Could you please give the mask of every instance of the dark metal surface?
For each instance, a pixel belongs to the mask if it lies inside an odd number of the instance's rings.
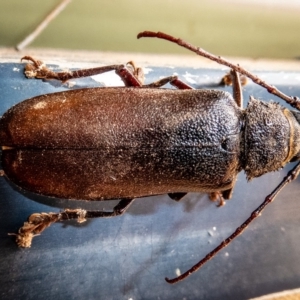
[[[30,194],[21,194],[3,178],[0,178],[0,299],[202,299],[244,299],[269,293],[300,287],[300,260],[299,205],[300,178],[291,184],[241,236],[199,271],[186,280],[172,286],[163,281],[165,276],[175,277],[177,268],[182,272],[189,268],[230,234],[241,224],[279,182],[290,167],[281,171],[272,173],[247,183],[243,172],[239,175],[232,199],[224,207],[218,208],[203,194],[188,194],[179,204],[165,196],[150,197],[137,200],[124,216],[108,219],[95,219],[82,224],[74,222],[59,223],[52,226],[39,237],[34,238],[32,248],[28,249],[18,249],[14,241],[14,237],[6,234],[16,232],[31,213],[55,211],[64,208],[73,208],[98,209],[102,207],[112,207],[116,201],[95,203],[64,201],[40,197]],[[46,82],[25,79],[22,72],[23,64],[0,64],[0,103],[1,115],[14,104],[36,95],[64,90],[68,88],[55,81]],[[152,68],[146,76],[148,83],[161,77],[178,73],[183,80],[193,80],[192,85],[198,89],[208,84],[216,84],[224,74],[225,71],[163,68]],[[258,72],[260,76],[290,95],[300,96],[300,73]],[[252,95],[260,99],[280,101],[250,82],[244,89],[245,101]],[[88,86],[99,86],[99,82],[89,78],[78,80],[73,88]]]

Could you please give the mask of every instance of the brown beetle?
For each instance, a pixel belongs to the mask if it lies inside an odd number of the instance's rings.
[[[24,101],[8,110],[0,120],[0,139],[2,147],[2,163],[5,176],[22,189],[43,195],[68,199],[103,200],[122,199],[112,213],[100,211],[66,210],[61,213],[33,214],[19,231],[17,238],[18,246],[29,247],[33,236],[41,232],[53,222],[74,218],[83,221],[87,218],[115,216],[124,213],[134,198],[160,194],[169,194],[171,198],[179,200],[188,192],[207,192],[229,200],[238,173],[244,169],[249,179],[279,169],[289,162],[298,159],[300,131],[298,112],[288,110],[275,103],[266,103],[253,98],[246,109],[242,110],[242,93],[238,73],[246,76],[299,109],[299,100],[285,95],[238,66],[162,33],[144,32],[137,37],[157,37],[167,39],[231,68],[230,80],[233,85],[233,98],[229,93],[213,90],[194,90],[174,76],[168,77],[148,85],[143,85],[143,74],[131,61],[127,66],[116,65],[71,72],[54,73],[40,62],[28,57],[23,57],[34,63],[27,65],[26,76],[38,78],[66,80],[115,70],[126,84],[126,88],[93,88],[43,95]],[[234,233],[191,269],[177,278],[166,281],[173,283],[183,279],[199,268],[245,229],[275,197],[284,186],[298,175],[300,168],[298,164],[292,171],[265,201]],[[180,90],[167,90],[158,88],[168,82]]]

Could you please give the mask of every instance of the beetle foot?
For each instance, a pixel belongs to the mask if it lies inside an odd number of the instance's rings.
[[[229,73],[228,73],[222,77],[220,84],[220,85],[225,86],[229,86],[233,84],[233,81],[232,76],[229,71]],[[244,86],[247,84],[247,77],[243,75],[239,74],[241,85]]]
[[[31,246],[32,241],[33,237],[34,237],[38,235],[53,223],[59,221],[61,217],[61,213],[35,213],[31,215],[30,215],[27,222],[24,222],[24,223],[23,227],[21,227],[16,235],[16,243],[17,243],[19,247],[28,248]]]
[[[86,215],[87,211],[82,209],[67,209],[59,213],[35,213],[29,216],[28,221],[23,223],[25,224],[19,229],[18,234],[8,234],[16,236],[16,242],[19,247],[27,248],[31,247],[32,239],[43,231],[52,224],[58,221],[68,220],[73,219],[77,219],[77,223],[82,223],[86,221]]]
[[[25,66],[25,70],[24,72],[27,78],[46,79],[58,79],[57,73],[54,72],[48,68],[47,67],[42,61],[34,59],[33,57],[29,56],[25,56],[20,60],[27,60],[32,62],[33,63],[29,63]]]
[[[226,203],[224,198],[222,194],[222,192],[218,192],[220,191],[217,192],[213,192],[209,193],[209,197],[211,201],[218,201],[217,207],[220,207],[225,205]]]
[[[136,67],[135,63],[132,61],[128,61],[130,62],[127,62],[126,66],[138,80],[143,86],[144,84],[145,78],[144,73],[142,68],[138,67]]]

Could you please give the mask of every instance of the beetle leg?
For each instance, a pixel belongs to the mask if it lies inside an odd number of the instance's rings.
[[[29,216],[28,221],[19,229],[17,234],[9,234],[12,235],[16,235],[16,241],[19,247],[29,248],[31,245],[33,237],[37,236],[52,224],[58,221],[63,221],[67,220],[76,219],[80,223],[85,222],[87,218],[110,217],[118,216],[124,214],[135,199],[121,199],[118,204],[114,207],[112,212],[98,211],[88,211],[81,209],[67,209],[59,213],[35,213]]]
[[[231,235],[221,242],[219,246],[218,246],[204,257],[204,258],[187,271],[181,275],[173,279],[165,278],[166,281],[171,284],[176,283],[186,278],[190,275],[195,272],[199,269],[207,262],[211,259],[220,251],[230,244],[232,241],[234,239],[243,233],[244,230],[248,227],[251,222],[261,215],[262,211],[266,208],[267,205],[274,201],[276,197],[285,186],[297,178],[300,172],[300,163],[299,163],[290,171],[289,171],[287,175],[281,182],[273,191],[273,192],[266,197],[262,204],[253,211],[247,220],[234,231]]]
[[[208,194],[210,200],[216,202],[214,201],[218,201],[217,207],[220,207],[225,205],[226,204],[225,199],[224,195],[223,197],[223,192],[219,191],[215,192],[212,192]]]
[[[230,73],[231,78],[232,82],[233,92],[233,97],[238,106],[242,109],[243,107],[243,99],[242,88],[241,79],[239,75],[235,70],[231,70]]]
[[[133,202],[136,199],[121,199],[118,204],[114,207],[112,212],[98,211],[86,211],[85,219],[86,218],[96,218],[103,217],[107,218],[112,217],[119,216],[125,213],[126,211]]]
[[[92,76],[115,70],[115,71],[124,68],[124,65],[113,65],[105,66],[94,68],[84,69],[72,71],[59,72],[55,72],[49,69],[42,61],[36,60],[30,56],[25,56],[20,60],[28,60],[32,62],[32,64],[28,63],[25,67],[25,74],[28,78],[47,79],[54,79],[59,80],[64,82],[70,79]]]
[[[157,81],[147,85],[144,85],[144,87],[157,88],[158,88],[169,83],[173,86],[178,88],[179,89],[192,89],[194,88],[190,86],[184,82],[177,78],[179,77],[176,76],[170,76],[161,79]]]
[[[229,200],[232,196],[233,191],[236,179],[237,179],[237,175],[232,181],[232,187],[229,189],[221,191],[213,192],[209,193],[209,197],[211,201],[219,201],[219,204],[218,202],[217,207],[220,207],[226,204],[225,200]]]
[[[131,72],[134,77],[138,80],[139,84],[138,85],[134,83],[132,84],[124,82],[126,86],[139,86],[144,85],[145,76],[144,75],[143,69],[139,67],[136,67],[135,63],[133,61],[129,61],[126,65],[126,69],[130,72]],[[117,72],[116,73],[119,75]],[[122,77],[121,78],[122,80]]]
[[[163,86],[169,83],[178,78],[177,76],[168,76],[170,77],[165,77],[159,80],[149,84],[145,85],[145,87],[156,88],[162,87]]]
[[[137,68],[133,62],[131,61],[126,64],[126,67],[121,68],[115,71],[116,73],[121,79],[127,87],[142,87],[144,82],[144,74],[141,68]]]
[[[47,80],[54,79],[59,80],[65,82],[70,79],[85,77],[96,75],[111,71],[115,71],[117,75],[121,78],[125,85],[127,86],[142,87],[144,80],[144,75],[142,69],[135,66],[134,62],[131,61],[126,64],[126,66],[122,65],[112,65],[93,68],[86,69],[82,69],[73,71],[55,72],[51,70],[41,61],[35,59],[30,56],[24,56],[22,59],[28,60],[32,62],[30,65],[30,63],[25,66],[25,74],[28,78],[47,79]]]
[[[144,31],[139,33],[137,37],[138,39],[141,38],[146,37],[163,39],[176,44],[189,50],[199,55],[207,58],[218,63],[226,66],[233,69],[239,73],[244,75],[250,79],[255,83],[263,87],[270,93],[279,97],[284,100],[288,103],[293,107],[300,110],[300,98],[296,97],[289,96],[280,91],[275,87],[268,84],[264,81],[255,75],[243,68],[238,64],[234,64],[220,56],[217,56],[210,53],[201,48],[194,46],[189,43],[182,40],[161,32]]]
[[[234,187],[233,187],[227,190],[223,191],[222,190],[222,195],[225,200],[229,200],[232,196],[233,191]],[[236,179],[235,177],[235,179],[234,182]]]
[[[182,193],[178,192],[180,193],[169,193],[168,195],[172,200],[179,201],[188,193]]]

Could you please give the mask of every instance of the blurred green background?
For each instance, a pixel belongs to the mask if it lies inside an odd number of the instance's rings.
[[[300,6],[297,0],[281,1],[260,1],[190,0],[153,0],[149,1],[137,0],[73,0],[66,8],[42,33],[33,43],[30,47],[40,47],[125,52],[187,53],[180,48],[162,41],[146,40],[136,40],[137,33],[144,30],[163,31],[184,39],[217,54],[229,56],[240,56],[256,58],[300,58]],[[0,46],[14,47],[31,32],[60,1],[56,0],[0,0]]]

